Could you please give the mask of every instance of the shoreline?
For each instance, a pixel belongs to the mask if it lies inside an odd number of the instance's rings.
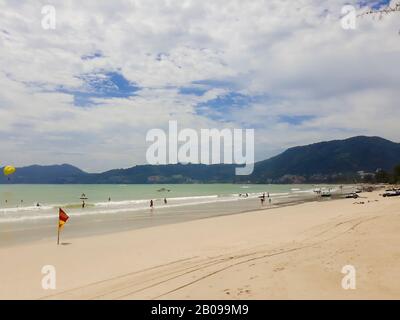
[[[101,225],[97,225],[95,229],[88,231],[87,228],[91,224],[90,220],[86,221],[79,229],[78,233],[68,224],[63,232],[67,234],[67,238],[72,239],[83,237],[92,237],[136,230],[151,228],[164,225],[168,225],[213,218],[263,211],[293,206],[304,203],[313,202],[327,202],[341,199],[339,195],[334,195],[330,198],[323,198],[319,197],[307,198],[288,198],[288,201],[278,202],[271,205],[267,204],[257,207],[259,200],[258,198],[248,199],[241,199],[241,202],[253,203],[253,208],[246,206],[236,211],[232,208],[230,208],[234,211],[230,211],[197,217],[183,216],[178,219],[169,221],[164,221],[162,216],[157,215],[157,207],[149,216],[153,220],[153,224],[141,225],[133,225],[127,226],[122,218],[128,218],[127,220],[137,219],[135,217],[129,217],[129,213],[121,217],[117,217],[118,222],[115,226],[111,225],[117,220],[107,221],[103,221]],[[0,247],[8,247],[22,245],[26,243],[33,243],[43,241],[52,241],[56,236],[56,226],[57,222],[54,218],[54,224],[29,228],[24,227],[16,230],[3,230],[0,227],[0,237],[3,241],[0,242]],[[193,206],[190,205],[181,207],[186,211],[190,210]],[[11,242],[6,240],[16,236],[18,239]],[[229,202],[230,206],[234,206],[235,202]],[[198,206],[206,206],[205,209],[207,209],[207,204],[202,204]]]
[[[53,241],[44,240],[40,242],[0,248],[0,257],[2,264],[0,299],[18,298],[27,299],[49,298],[54,299],[387,299],[398,299],[400,295],[400,276],[398,272],[400,265],[399,200],[379,197],[379,191],[366,194],[363,205],[353,204],[361,200],[345,199],[334,201],[310,202],[268,210],[198,220],[102,235],[70,239],[63,238],[69,243],[57,247]],[[341,288],[342,267],[349,264],[355,266],[357,271],[357,290],[345,290]],[[42,290],[41,285],[43,265],[54,265],[57,271],[57,290]]]

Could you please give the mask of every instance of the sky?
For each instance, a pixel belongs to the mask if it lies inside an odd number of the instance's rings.
[[[98,172],[115,168],[124,168],[146,163],[146,133],[153,128],[167,128],[169,120],[177,120],[179,128],[239,128],[255,130],[256,160],[269,158],[293,146],[360,135],[380,136],[400,143],[399,121],[400,117],[400,68],[399,64],[400,42],[400,12],[380,19],[369,16],[358,18],[355,30],[343,30],[340,20],[342,5],[353,4],[361,13],[369,6],[379,8],[390,1],[275,0],[227,1],[204,0],[58,1],[38,1],[0,0],[0,166],[11,164],[18,166],[68,163],[90,172]],[[56,10],[56,29],[42,28],[42,7],[51,4]]]

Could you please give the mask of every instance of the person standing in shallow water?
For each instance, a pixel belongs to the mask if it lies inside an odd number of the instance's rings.
[[[266,198],[265,193],[262,193],[264,194],[260,197],[261,203],[262,207],[263,206],[265,202],[265,196]]]
[[[150,208],[153,209],[154,208],[154,204],[153,200],[150,200]]]
[[[165,206],[167,204],[167,200],[168,199],[164,198],[164,202]]]
[[[83,199],[82,205],[82,209],[86,208],[85,207],[85,201]]]

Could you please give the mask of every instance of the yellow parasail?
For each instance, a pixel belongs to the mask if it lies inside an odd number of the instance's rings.
[[[14,172],[15,174],[16,168],[12,166],[7,166],[5,167],[4,167],[3,171],[5,176],[8,176],[13,174]]]

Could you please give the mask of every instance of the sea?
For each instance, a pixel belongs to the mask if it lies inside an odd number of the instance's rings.
[[[0,188],[0,246],[44,239],[55,236],[58,222],[59,207],[63,209],[70,217],[63,231],[63,238],[73,238],[134,229],[152,227],[164,224],[178,223],[193,220],[266,209],[308,201],[324,201],[315,191],[320,190],[336,194],[354,191],[355,186],[319,185],[288,185],[192,184],[185,184],[107,185],[82,185],[78,184],[68,185],[34,185],[2,184]],[[265,193],[266,199],[263,206],[260,198]],[[150,209],[150,200],[153,200],[154,207]],[[85,207],[81,208],[84,200]]]

